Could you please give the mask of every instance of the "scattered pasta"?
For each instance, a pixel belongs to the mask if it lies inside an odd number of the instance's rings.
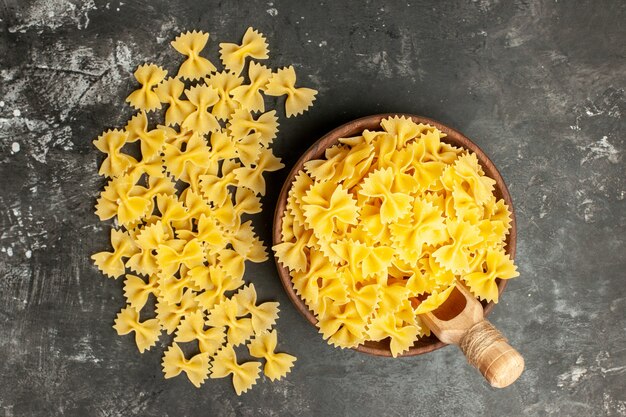
[[[155,64],[140,65],[133,75],[142,86],[128,96],[127,102],[138,111],[122,129],[107,130],[93,142],[105,156],[98,172],[109,181],[97,200],[96,213],[102,221],[114,219],[110,237],[112,249],[94,254],[92,258],[97,268],[110,278],[124,277],[123,291],[127,304],[118,314],[113,327],[119,335],[133,334],[140,353],[155,346],[164,331],[174,338],[163,354],[162,366],[165,379],[183,374],[198,388],[209,378],[222,378],[230,375],[237,395],[247,391],[260,379],[262,365],[265,375],[272,381],[283,378],[292,368],[295,358],[285,353],[276,353],[277,333],[274,328],[280,308],[277,302],[259,302],[255,285],[244,280],[246,262],[263,262],[267,260],[266,247],[256,234],[249,216],[262,211],[260,198],[266,191],[265,174],[285,167],[270,148],[279,128],[277,111],[266,108],[264,98],[273,70],[252,60],[268,58],[268,45],[263,35],[249,27],[241,45],[220,43],[220,54],[225,67],[222,71],[201,55],[209,40],[209,33],[193,31],[180,34],[171,44],[185,59],[175,76],[167,77],[167,72]],[[239,364],[235,349],[262,359],[264,363],[255,361]],[[166,107],[162,121],[153,111],[161,108]],[[128,150],[127,144],[134,144],[137,153]]]
[[[287,206],[282,219],[282,242],[272,247],[279,262],[289,269],[294,289],[318,319],[319,332],[332,344],[344,348],[357,346],[368,340],[377,341],[388,339],[392,356],[396,357],[406,351],[422,336],[431,334],[418,315],[434,310],[445,301],[457,282],[463,282],[481,300],[498,302],[497,280],[518,277],[516,267],[505,251],[505,240],[510,228],[510,212],[506,204],[493,195],[495,181],[485,175],[475,154],[440,141],[446,135],[430,125],[416,124],[410,119],[398,116],[382,120],[381,131],[365,131],[359,136],[340,139],[340,143],[326,150],[324,159],[308,161],[296,176],[287,197]],[[262,337],[258,337],[250,343],[259,352]]]

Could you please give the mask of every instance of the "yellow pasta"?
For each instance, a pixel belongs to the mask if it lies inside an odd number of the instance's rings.
[[[215,306],[209,313],[207,324],[214,327],[227,327],[227,341],[234,346],[244,343],[253,335],[254,331],[251,318],[245,317],[242,319],[238,313],[238,306],[236,300],[228,299]]]
[[[184,33],[178,36],[170,45],[180,53],[188,57],[181,65],[178,72],[178,77],[191,80],[195,80],[205,76],[208,74],[216,71],[215,66],[206,58],[199,56],[200,51],[205,47],[209,37],[208,33],[194,31]]]
[[[138,163],[132,156],[122,153],[121,149],[128,139],[128,134],[126,131],[114,130],[109,130],[92,142],[99,150],[108,155],[100,166],[99,175],[103,175],[107,177],[117,177],[125,172],[131,166]]]
[[[248,345],[249,352],[253,357],[265,359],[264,372],[267,377],[272,381],[280,379],[288,373],[296,360],[294,356],[284,353],[276,353],[275,351],[277,344],[277,332],[274,330],[270,332],[266,332],[255,337]]]
[[[511,225],[510,213],[505,203],[493,195],[495,181],[486,176],[475,154],[449,145],[440,140],[446,136],[434,127],[396,116],[382,120],[380,131],[365,131],[357,136],[340,139],[338,144],[327,149],[323,159],[307,161],[303,170],[296,175],[288,194],[282,225],[282,241],[273,247],[277,260],[289,270],[295,291],[317,317],[320,334],[332,344],[341,347],[354,347],[368,340],[388,340],[392,356],[402,355],[421,337],[431,332],[418,316],[434,310],[444,302],[458,282],[463,282],[479,299],[498,302],[497,279],[509,279],[519,276],[515,266],[505,251],[505,241]]]
[[[264,99],[260,92],[264,91],[272,73],[270,69],[262,65],[252,61],[249,66],[248,75],[251,84],[241,85],[236,87],[231,90],[230,93],[235,101],[244,109],[254,112],[258,111],[263,112],[265,111]]]
[[[207,379],[209,371],[209,354],[202,352],[197,354],[190,359],[186,359],[184,354],[177,343],[175,341],[164,354],[162,364],[165,378],[171,378],[176,376],[185,371],[188,378],[194,386],[199,387]]]
[[[167,71],[154,64],[146,64],[138,67],[134,74],[136,80],[141,84],[141,88],[132,92],[127,98],[126,100],[134,109],[149,111],[153,111],[161,108],[161,103],[158,96],[152,89],[161,82],[167,76]]]
[[[231,72],[224,71],[213,74],[213,75],[206,79],[206,84],[216,90],[219,98],[217,102],[213,105],[212,114],[220,120],[227,120],[234,110],[238,108],[238,104],[231,96],[232,90],[240,86],[243,82],[243,78],[239,77],[235,74]]]
[[[185,84],[177,78],[170,77],[155,88],[154,92],[158,97],[161,102],[169,104],[168,108],[165,114],[165,124],[169,126],[180,125],[193,112],[195,108],[194,104],[186,100],[179,98],[184,94]]]
[[[139,321],[139,312],[131,307],[126,307],[120,311],[115,321],[114,327],[119,335],[125,335],[131,332],[135,332],[135,341],[140,353],[142,353],[156,344],[161,332],[161,328],[158,319],[149,319],[142,322]]]
[[[263,174],[265,172],[272,172],[283,168],[285,165],[280,162],[280,158],[275,157],[270,149],[262,149],[253,167],[242,167],[234,169],[233,173],[238,184],[251,190],[256,194],[265,195],[266,187],[265,180]]]
[[[147,130],[148,122],[146,113],[142,111],[133,117],[128,123],[125,128],[128,133],[128,142],[140,141],[141,152],[142,156],[142,161],[151,160],[159,153],[165,142],[165,132],[159,129],[155,129],[150,131]]]
[[[279,124],[278,124],[275,110],[261,114],[256,120],[248,110],[242,108],[235,111],[230,118],[228,125],[228,129],[231,136],[236,140],[240,140],[251,133],[259,133],[259,141],[264,147],[268,148],[272,141],[277,135]]]
[[[211,378],[223,378],[232,374],[233,377],[232,382],[236,393],[239,395],[249,390],[256,382],[260,375],[260,371],[261,363],[254,361],[241,364],[237,362],[236,354],[232,346],[228,344],[215,355],[212,362],[212,367]]]
[[[230,43],[220,43],[220,55],[224,66],[236,74],[240,74],[245,64],[246,57],[250,57],[254,59],[265,59],[269,58],[268,53],[268,45],[264,36],[250,26],[245,33],[241,45]]]
[[[295,88],[296,78],[296,73],[292,65],[288,67],[280,69],[270,77],[269,81],[265,89],[265,94],[273,96],[278,96],[287,95],[285,103],[285,109],[287,117],[296,116],[305,112],[312,104],[318,91],[308,88],[301,87]]]
[[[223,327],[212,327],[205,330],[205,321],[204,314],[200,311],[195,312],[186,316],[179,326],[175,338],[175,342],[189,342],[197,340],[200,352],[205,353],[212,356],[220,349],[225,341],[225,335]]]
[[[162,368],[166,379],[185,373],[194,386],[199,387],[208,377],[219,378],[232,374],[235,391],[240,395],[254,385],[260,374],[261,362],[237,363],[234,346],[243,351],[250,348],[265,360],[265,372],[270,380],[280,379],[292,368],[295,357],[275,351],[277,339],[272,329],[278,319],[279,305],[272,301],[257,303],[256,287],[245,280],[246,261],[258,263],[267,261],[267,250],[248,216],[262,211],[261,196],[265,194],[267,173],[283,168],[283,163],[274,154],[271,146],[278,133],[278,113],[265,107],[263,94],[272,75],[271,69],[251,60],[246,68],[247,59],[267,59],[267,44],[264,37],[250,27],[241,45],[221,44],[221,56],[226,68],[218,68],[201,55],[208,41],[208,33],[194,31],[181,34],[171,42],[172,47],[185,57],[176,76],[167,78],[167,72],[155,64],[141,65],[134,74],[141,86],[126,99],[137,111],[123,129],[107,130],[92,143],[104,156],[98,172],[109,181],[97,199],[96,213],[101,220],[112,220],[111,249],[94,254],[92,258],[97,268],[110,278],[124,277],[123,289],[126,305],[116,317],[114,327],[119,335],[133,334],[140,353],[154,346],[163,331],[172,336],[163,355]],[[326,280],[319,293],[326,305],[346,289]],[[488,213],[502,224],[506,221],[498,202],[493,202]],[[500,229],[481,227],[481,234],[496,239]],[[161,107],[167,105],[164,114],[148,113]]]
[[[256,306],[257,295],[254,285],[251,284],[246,287],[238,291],[233,297],[235,300],[238,307],[238,315],[246,315],[249,313],[251,317],[252,328],[256,334],[260,334],[271,328],[275,323],[278,317],[279,308],[278,302],[266,302]]]
[[[123,258],[129,258],[135,254],[138,251],[136,243],[134,242],[129,234],[119,230],[111,229],[111,244],[113,248],[113,252],[100,252],[92,255],[92,258],[97,267],[106,275],[112,278],[117,278],[125,273],[125,267]]]
[[[159,294],[159,283],[156,275],[151,275],[147,283],[140,277],[131,274],[127,274],[124,286],[124,294],[130,306],[139,312],[144,307],[150,294],[153,294],[157,298]]]

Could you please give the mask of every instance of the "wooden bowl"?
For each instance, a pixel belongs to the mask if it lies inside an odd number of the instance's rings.
[[[274,218],[273,237],[273,245],[281,243],[282,239],[281,235],[283,214],[286,208],[288,192],[297,173],[302,170],[305,162],[314,159],[323,158],[326,149],[338,143],[339,138],[356,136],[366,129],[373,130],[381,130],[380,123],[382,119],[395,116],[401,116],[410,117],[414,122],[428,124],[434,126],[448,135],[442,141],[457,147],[468,149],[476,154],[485,174],[496,181],[494,194],[499,199],[504,199],[511,212],[511,228],[506,240],[507,253],[514,259],[516,246],[516,224],[512,201],[507,188],[500,174],[493,163],[487,156],[476,144],[459,132],[437,121],[416,115],[391,113],[393,114],[381,114],[364,117],[347,123],[333,130],[314,143],[300,158],[295,164],[289,174],[282,188],[277,204]],[[317,322],[315,315],[308,308],[305,303],[295,292],[288,269],[281,265],[275,257],[277,269],[283,285],[289,297],[297,309],[314,327]],[[432,335],[420,339],[406,352],[400,356],[412,356],[430,352],[447,345]],[[381,341],[367,341],[353,349],[357,351],[374,355],[391,357],[388,338]],[[489,314],[495,305],[493,302],[487,303],[483,302],[485,315]],[[508,281],[498,279],[497,284],[501,295]]]

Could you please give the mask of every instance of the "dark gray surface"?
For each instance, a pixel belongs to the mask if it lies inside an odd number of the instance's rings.
[[[419,415],[442,416],[488,415],[503,416],[626,415],[625,163],[624,148],[626,3],[622,1],[495,1],[366,3],[294,1],[254,2],[148,1],[4,0],[0,6],[0,185],[0,416],[289,416],[396,416]],[[130,74],[138,64],[151,60],[173,69],[179,58],[167,43],[181,30],[201,29],[211,32],[210,54],[215,60],[218,41],[237,41],[250,24],[269,36],[272,68],[294,63],[304,83],[321,91],[315,106],[305,116],[283,122],[275,150],[288,166],[321,134],[355,117],[381,112],[410,112],[439,119],[472,137],[491,157],[507,181],[517,209],[519,279],[513,280],[491,318],[525,357],[527,370],[516,384],[505,390],[490,389],[452,346],[421,357],[390,360],[332,348],[297,313],[282,290],[272,262],[248,267],[247,278],[254,281],[264,297],[281,301],[281,348],[299,357],[293,372],[281,382],[261,381],[250,393],[236,398],[228,380],[210,380],[198,391],[184,377],[164,381],[160,367],[161,348],[139,355],[130,337],[118,337],[110,326],[123,301],[120,281],[105,279],[92,265],[88,256],[107,247],[107,229],[91,212],[103,180],[95,174],[101,158],[90,142],[103,130],[124,125],[132,110],[122,102],[134,85]],[[269,243],[272,211],[286,169],[272,175],[264,213],[254,221],[263,238]]]

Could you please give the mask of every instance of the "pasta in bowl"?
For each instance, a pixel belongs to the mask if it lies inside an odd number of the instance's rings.
[[[384,114],[361,118],[339,127],[318,140],[294,165],[279,196],[274,219],[273,246],[279,275],[289,297],[300,312],[333,345],[379,356],[408,356],[426,353],[444,346],[420,319],[419,315],[434,310],[445,301],[458,281],[464,283],[483,304],[486,315],[492,310],[509,279],[519,275],[514,264],[516,228],[510,195],[497,169],[480,148],[459,132],[431,119],[405,114]]]

